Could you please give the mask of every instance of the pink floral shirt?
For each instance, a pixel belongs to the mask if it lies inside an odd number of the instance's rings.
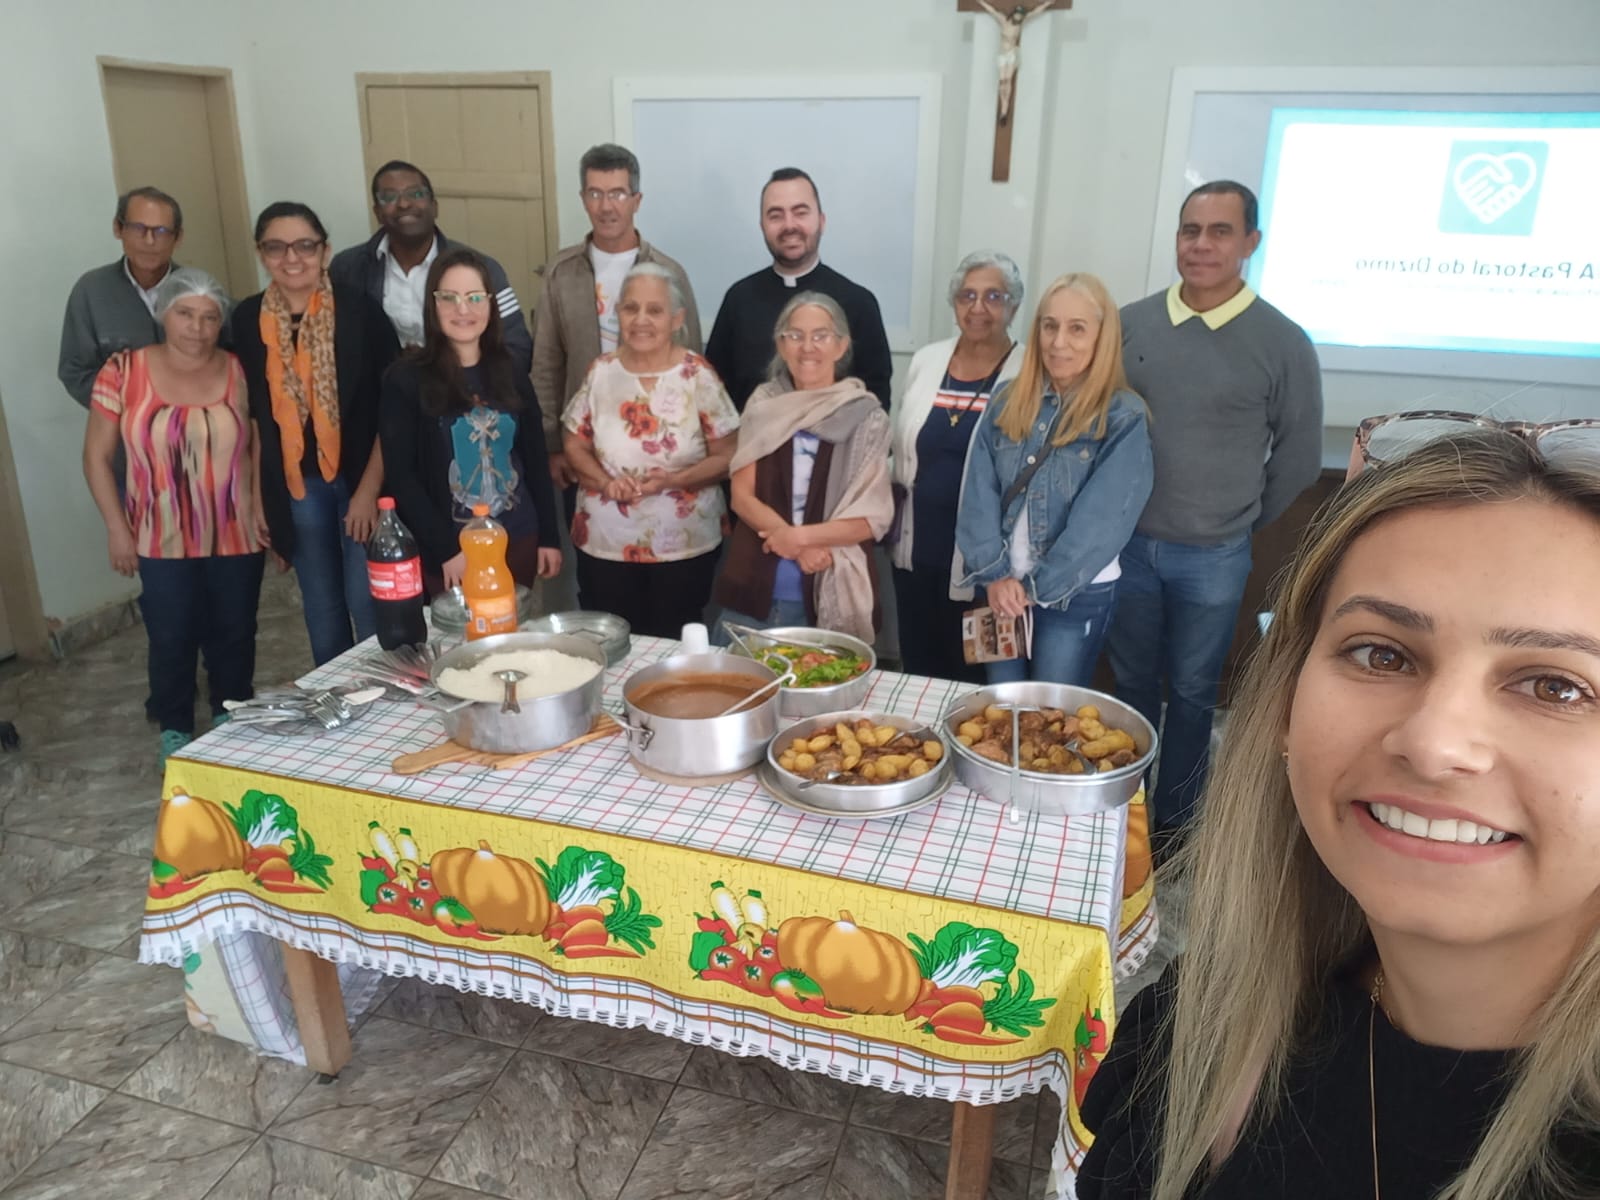
[[[700,355],[689,352],[682,363],[660,376],[639,376],[628,371],[613,352],[598,357],[563,414],[563,428],[589,441],[601,466],[611,475],[646,475],[655,467],[677,472],[706,458],[708,442],[736,432],[740,418],[713,367]],[[720,545],[726,508],[720,484],[695,489],[666,491],[631,502],[617,502],[581,485],[571,533],[574,547],[597,558],[630,562],[661,562],[681,560],[708,553]]]

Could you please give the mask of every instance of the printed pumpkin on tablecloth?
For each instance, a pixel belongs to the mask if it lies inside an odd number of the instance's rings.
[[[322,892],[332,885],[329,870],[334,860],[318,851],[311,833],[300,825],[298,814],[282,797],[252,789],[243,794],[238,805],[214,803],[179,790],[163,802],[159,813],[148,893],[152,899],[170,898],[196,886],[205,875],[242,870],[254,886],[271,893]]]
[[[402,917],[458,938],[492,941],[505,936],[543,937],[561,958],[637,957],[654,947],[652,930],[661,926],[660,918],[644,912],[637,890],[625,886],[625,869],[607,854],[575,846],[564,848],[553,865],[537,858],[534,863],[496,851],[485,839],[476,848],[453,848],[434,853],[426,863],[410,829],[400,828],[396,838],[375,820],[368,825],[374,855],[362,858],[361,895],[370,912]]]
[[[689,966],[702,981],[733,985],[755,996],[772,998],[790,1010],[830,1018],[901,1015],[941,1041],[998,1046],[1021,1041],[1045,1024],[1043,1014],[1056,1000],[1036,997],[1031,975],[1016,968],[1017,947],[997,931],[958,922],[947,923],[930,942],[908,933],[905,944],[888,934],[863,927],[845,910],[835,919],[820,916],[791,918],[773,927],[762,892],[752,890],[739,894],[719,880],[711,888],[713,916],[697,915],[698,928],[691,945]]]

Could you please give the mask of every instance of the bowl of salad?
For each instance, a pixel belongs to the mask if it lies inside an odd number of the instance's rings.
[[[793,671],[794,679],[779,690],[779,715],[781,719],[796,720],[828,713],[860,708],[870,688],[877,658],[871,646],[859,639],[833,630],[794,626],[740,633],[747,652],[780,674]]]

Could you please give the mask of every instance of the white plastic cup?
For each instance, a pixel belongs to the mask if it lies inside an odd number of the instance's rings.
[[[683,653],[699,653],[708,651],[710,647],[709,635],[706,625],[697,622],[684,625],[680,637]]]

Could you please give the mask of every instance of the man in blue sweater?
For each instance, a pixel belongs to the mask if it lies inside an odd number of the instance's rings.
[[[1166,708],[1153,809],[1159,845],[1182,837],[1205,785],[1213,712],[1251,564],[1251,534],[1280,516],[1321,471],[1323,413],[1320,366],[1305,331],[1246,286],[1242,268],[1261,240],[1256,196],[1241,183],[1217,180],[1194,189],[1182,207],[1175,245],[1181,282],[1122,309],[1124,355],[1128,381],[1149,405],[1155,468],[1154,489],[1131,541],[1121,556],[1122,575],[1107,648],[1119,695],[1160,728],[1164,687]]]

